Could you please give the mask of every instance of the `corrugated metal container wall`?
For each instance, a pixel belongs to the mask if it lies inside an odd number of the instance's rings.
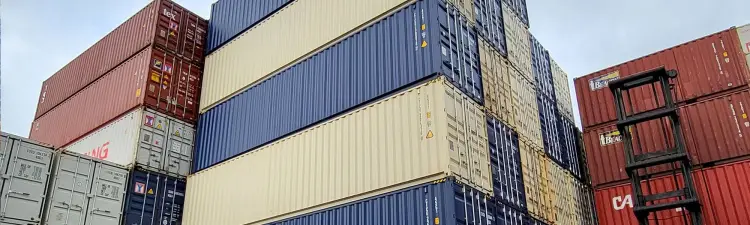
[[[47,186],[49,179],[49,174],[54,154],[54,150],[50,147],[19,136],[11,135],[3,132],[0,136],[0,175],[3,179],[0,179],[0,207],[0,223],[5,224],[21,224],[28,225],[39,224],[42,220],[44,202],[48,194]]]
[[[123,224],[132,225],[182,225],[182,212],[184,207],[186,183],[184,179],[180,179],[161,174],[138,169],[134,169],[130,174],[129,184],[123,213],[125,218]]]
[[[496,51],[492,50],[488,43],[480,38],[479,43],[480,60],[482,79],[484,91],[484,105],[489,114],[499,119],[512,128],[516,128],[516,110],[515,106],[517,105],[515,96],[517,95],[516,91],[512,86],[516,77],[511,75],[512,68],[509,67],[507,59],[503,57]]]
[[[514,14],[515,15],[521,20],[527,29],[529,26],[528,11],[527,9],[526,0],[503,0],[503,3],[509,4],[508,5]]]
[[[195,170],[198,171],[279,138],[403,88],[418,81],[426,79],[437,73],[442,73],[477,102],[482,102],[483,96],[479,66],[479,58],[476,36],[470,36],[471,27],[463,26],[461,33],[456,29],[455,24],[466,24],[453,13],[449,14],[435,1],[420,1],[414,5],[406,8],[326,50],[254,86],[203,114],[199,126]],[[425,42],[415,41],[413,31],[421,29],[421,23],[430,34]],[[424,13],[428,21],[414,23],[414,15]],[[283,104],[267,104],[270,102],[278,102]],[[430,43],[423,47],[419,47],[424,43]]]
[[[211,17],[209,21],[206,45],[206,54],[209,54],[222,46],[236,36],[271,16],[272,14],[286,6],[295,0],[256,0],[250,1],[228,0],[220,0],[212,4],[211,9]]]
[[[744,55],[745,53],[746,62],[749,69],[750,69],[750,24],[737,28],[737,32],[739,37],[741,47],[743,50]]]
[[[199,65],[203,64],[203,43],[206,35],[207,21],[199,17],[195,14],[168,0],[159,0],[150,4],[119,26],[54,74],[43,83],[34,119],[38,118],[104,75],[118,66],[132,56],[143,50],[148,45],[154,44],[159,47]]]
[[[542,174],[546,173],[541,164],[542,164],[545,157],[541,153],[542,149],[527,142],[520,139],[519,144],[519,150],[521,159],[523,178],[528,213],[535,216],[541,216],[543,212],[543,195],[542,191],[545,191],[542,185]]]
[[[580,168],[581,164],[579,160],[579,150],[576,145],[576,141],[577,137],[575,133],[576,128],[574,122],[562,117],[558,117],[559,140],[562,151],[566,156],[568,163],[566,169],[571,172],[572,175],[579,179],[583,178],[583,176]]]
[[[569,86],[567,73],[565,73],[562,69],[554,60],[550,59],[551,71],[553,82],[553,86],[555,94],[558,111],[559,111],[561,115],[571,121],[575,121],[572,105],[571,94]]]
[[[344,0],[298,0],[280,10],[271,17],[252,27],[206,57],[205,76],[203,87],[206,91],[201,98],[201,112],[204,112],[237,93],[294,63],[307,57],[319,49],[323,49],[326,45],[389,12],[405,4],[408,0],[361,1]],[[401,32],[412,34],[409,40],[416,41],[418,29],[412,30],[405,29]],[[439,30],[437,26],[428,30],[436,32],[430,36],[435,36]],[[400,48],[411,49],[411,45],[404,45]],[[368,42],[371,46],[377,42]],[[436,44],[439,42],[432,42],[427,44]],[[275,53],[273,54],[258,54],[260,53]],[[371,39],[375,36],[366,36]]]
[[[515,103],[517,103],[515,116],[516,120],[517,130],[519,134],[519,138],[528,141],[538,147],[543,147],[544,143],[542,138],[541,129],[540,113],[537,102],[537,95],[533,85],[530,81],[518,76],[518,71],[514,69],[511,69],[512,75],[519,79],[512,79],[512,90],[516,90]]]
[[[750,155],[750,123],[750,119],[746,115],[750,113],[745,107],[750,104],[750,91],[744,90],[680,107],[678,112],[682,126],[682,131],[687,151],[690,155],[694,164],[708,163],[743,156]],[[621,138],[614,124],[588,130],[584,134],[587,156],[593,184],[598,185],[627,179],[627,175],[624,170],[624,152]],[[635,146],[642,152],[651,152],[663,150],[670,146],[674,146],[671,135],[669,122],[662,124],[658,119],[637,125],[634,130],[637,134],[638,139]],[[657,167],[648,170],[652,172],[664,171],[670,167]],[[663,128],[666,124],[666,134]]]
[[[179,177],[187,177],[191,167],[195,128],[191,125],[146,108],[139,107],[118,118],[63,148],[69,151],[80,153],[131,168],[137,165],[144,168]]]
[[[574,225],[573,220],[574,208],[570,207],[573,203],[572,199],[573,195],[572,178],[564,169],[553,165],[552,170],[548,170],[550,182],[550,196],[552,199],[551,210],[550,210],[553,216],[551,218],[552,224],[569,225]]]
[[[506,216],[501,210],[506,208],[502,205],[497,205],[483,197],[482,193],[449,180],[444,182],[435,182],[388,193],[343,205],[339,205],[313,212],[268,223],[266,225],[318,225],[341,224],[398,224],[409,225],[432,224],[457,225],[476,225],[495,224],[508,225],[521,223],[503,223]]]
[[[561,146],[560,137],[559,122],[560,116],[556,109],[556,105],[553,100],[542,95],[537,95],[536,98],[538,106],[541,129],[541,133],[545,153],[556,163],[563,167],[567,167],[569,162],[568,163],[567,153],[562,151],[565,149]]]
[[[477,104],[443,79],[439,78],[401,93],[360,108],[298,133],[194,174],[188,177],[188,191],[185,214],[190,224],[242,224],[302,214],[388,192],[430,180],[451,176],[486,193],[493,193],[492,182],[488,152],[485,115]],[[243,179],[237,179],[236,174],[243,174]]]
[[[554,87],[554,83],[551,69],[549,53],[538,41],[533,35],[529,35],[530,39],[531,52],[532,72],[535,81],[534,83],[537,89],[538,94],[551,99],[556,102],[556,93]]]
[[[572,179],[573,196],[572,203],[574,204],[574,208],[575,212],[574,218],[580,221],[573,224],[589,225],[593,225],[595,224],[593,215],[595,212],[592,206],[592,200],[591,198],[592,194],[591,190],[586,186],[575,179]]]
[[[507,43],[508,53],[508,58],[511,63],[511,65],[521,72],[520,75],[529,80],[534,80],[532,71],[531,54],[531,45],[529,41],[529,37],[530,35],[527,29],[519,18],[513,14],[507,4],[503,1],[502,5],[504,25]]]
[[[197,98],[200,93],[201,68],[188,63],[170,54],[166,54],[161,50],[153,48],[147,48],[137,54],[47,113],[33,122],[29,138],[59,147],[64,146],[123,114],[140,105],[144,105],[181,120],[191,123],[195,121],[197,116]]]
[[[517,133],[497,119],[488,116],[487,120],[490,160],[492,171],[493,185],[495,197],[504,203],[522,210],[526,211],[526,199],[520,153],[518,148],[519,146]]]
[[[466,18],[468,23],[472,24],[472,25],[476,24],[476,18],[475,11],[474,0],[443,0],[449,4],[454,6],[462,16]],[[445,3],[441,3],[441,5],[445,5]]]
[[[126,168],[77,153],[63,151],[56,154],[53,161],[53,166],[49,189],[49,197],[46,201],[45,214],[42,224],[59,225],[63,224],[80,225],[88,224],[105,225],[120,225],[129,172]]]
[[[586,128],[616,120],[612,93],[607,87],[607,82],[665,65],[666,69],[675,69],[679,72],[675,84],[676,100],[682,101],[708,95],[738,87],[745,87],[750,73],[740,50],[737,34],[734,30],[726,30],[630,61],[575,79],[576,90],[583,127]],[[655,108],[652,86],[645,86],[630,91],[632,98],[638,100],[634,106],[634,112],[642,112]],[[658,87],[656,93],[662,93]],[[630,101],[626,101],[626,105],[630,105]]]
[[[704,224],[709,225],[727,225],[746,224],[750,219],[750,195],[746,194],[750,187],[750,161],[744,161],[697,170],[693,172],[693,178],[698,192]],[[631,184],[595,190],[595,199],[600,225],[634,225],[638,224],[632,210],[633,200]],[[682,210],[670,210],[657,213],[659,225],[683,225]],[[657,192],[664,192],[676,189],[672,176],[651,179],[651,188]],[[652,224],[656,224],[657,218],[651,217]],[[647,184],[643,183],[643,189]]]
[[[475,28],[479,36],[494,48],[504,57],[508,56],[504,21],[501,0],[474,0],[476,15],[476,24]]]

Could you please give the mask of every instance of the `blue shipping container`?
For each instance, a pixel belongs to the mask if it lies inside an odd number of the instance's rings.
[[[507,57],[507,48],[505,30],[503,17],[501,0],[474,0],[476,15],[476,29],[479,35],[492,45],[495,49],[499,51],[502,56]]]
[[[576,146],[576,136],[575,132],[576,128],[574,123],[566,118],[560,116],[558,119],[559,126],[558,127],[560,136],[559,140],[564,153],[567,154],[568,164],[567,170],[571,172],[572,175],[579,179],[582,178],[579,160],[579,152]]]
[[[542,132],[541,131],[545,153],[556,163],[562,167],[567,169],[567,153],[563,153],[563,148],[561,147],[559,138],[560,138],[558,126],[558,120],[560,115],[557,109],[555,101],[553,99],[537,94],[537,102],[539,113]]]
[[[446,7],[446,2],[434,0],[422,0],[411,5],[307,59],[283,71],[218,105],[202,115],[199,120],[196,148],[194,156],[194,171],[198,171],[320,122],[358,106],[403,89],[407,86],[441,74],[445,76],[457,87],[481,104],[483,94],[479,67],[477,37],[472,28],[454,7]]]
[[[134,169],[131,173],[125,204],[125,219],[124,224],[129,225],[178,225],[182,224],[182,217],[186,186],[185,180],[176,178],[161,174],[138,169]]]
[[[293,1],[294,0],[220,0],[212,4],[207,35],[206,48],[206,55],[211,53],[231,40],[235,37],[269,16]]]
[[[269,225],[342,225],[359,224],[364,225],[369,224],[376,225],[385,224],[416,225],[429,224],[452,225],[524,225],[525,214],[509,207],[496,203],[490,198],[486,198],[482,193],[451,181],[429,184],[410,188],[377,196],[367,199],[318,211],[308,214],[272,223]]]
[[[526,1],[527,0],[503,0],[511,9],[512,13],[513,11],[527,27],[527,28],[530,27],[528,16]]]
[[[551,64],[550,60],[549,53],[538,41],[533,35],[529,35],[530,37],[531,49],[532,69],[533,75],[536,81],[537,89],[537,94],[543,95],[556,101],[556,96],[554,88],[554,83],[551,68]]]
[[[487,122],[490,157],[490,161],[492,172],[494,194],[497,199],[502,202],[525,212],[526,210],[526,198],[524,186],[519,145],[518,134],[500,121],[494,118],[488,116]]]

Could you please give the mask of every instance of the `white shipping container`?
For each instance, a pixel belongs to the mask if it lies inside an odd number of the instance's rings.
[[[512,128],[516,129],[516,118],[515,114],[516,110],[515,96],[517,95],[516,90],[511,87],[517,78],[510,72],[513,68],[509,68],[508,61],[488,43],[480,38],[479,41],[479,48],[481,67],[482,80],[483,84],[486,110],[505,124]]]
[[[200,104],[202,113],[240,92],[265,79],[271,75],[313,54],[340,39],[374,21],[391,13],[415,0],[296,0],[261,22],[242,33],[206,57],[204,71]]]
[[[556,100],[558,110],[561,114],[563,116],[571,121],[575,121],[572,107],[571,94],[569,86],[568,78],[567,74],[562,69],[555,61],[551,59],[551,68],[553,80],[553,84],[557,102]]]
[[[451,176],[462,182],[491,195],[493,188],[488,153],[485,115],[479,105],[448,82],[441,77],[342,115],[314,127],[302,131],[189,176],[183,225],[226,224],[263,224],[370,197],[400,189]]]
[[[49,198],[46,203],[44,220],[43,224],[48,225],[119,225],[123,216],[122,212],[126,193],[127,180],[130,172],[124,167],[87,156],[81,154],[63,151],[55,155],[49,189]]]
[[[744,53],[746,56],[746,61],[749,69],[750,67],[750,24],[748,24],[737,28],[737,31],[739,36],[741,48],[742,48]]]
[[[147,169],[179,177],[186,177],[190,171],[194,141],[195,130],[192,125],[143,107],[138,107],[115,120],[69,145],[62,148],[70,151],[80,153],[128,167],[137,165]]]
[[[524,77],[529,80],[534,81],[535,79],[532,72],[531,49],[530,37],[526,26],[513,12],[511,8],[507,5],[505,1],[502,1],[502,9],[508,53],[508,58],[512,66],[519,70]]]
[[[519,71],[515,70],[511,70],[511,76],[517,77],[517,79],[512,79],[512,88],[515,92],[516,113],[515,115],[517,128],[519,135],[519,139],[528,141],[536,146],[540,147],[544,147],[541,131],[541,124],[537,101],[537,94],[534,86],[532,82],[528,80],[518,76]]]

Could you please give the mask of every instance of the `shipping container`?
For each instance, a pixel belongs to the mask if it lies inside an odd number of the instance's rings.
[[[519,138],[527,141],[539,147],[543,147],[544,143],[542,138],[541,129],[540,113],[537,102],[537,95],[532,82],[523,78],[518,76],[519,72],[513,68],[511,71],[512,72],[511,76],[517,77],[517,79],[511,79],[513,83],[511,89],[516,91],[515,102],[517,104],[515,113],[517,129],[519,134]]]
[[[529,80],[534,80],[532,69],[530,35],[527,28],[519,18],[519,17],[514,14],[504,0],[502,5],[505,33],[507,42],[508,56],[511,65],[520,71],[520,75]]]
[[[554,100],[539,94],[536,97],[538,106],[541,131],[541,135],[543,140],[544,151],[554,162],[563,167],[567,167],[569,163],[567,152],[563,152],[564,148],[561,146],[559,124],[560,126],[558,119],[560,119],[559,113],[557,112]]]
[[[502,5],[501,0],[474,0],[474,4],[476,16],[476,24],[475,29],[480,37],[488,43],[504,57],[508,56],[504,23]]]
[[[136,168],[130,173],[130,178],[128,184],[127,196],[125,202],[125,207],[123,212],[125,225],[182,225],[182,214],[184,206],[186,185],[185,180]]]
[[[737,28],[737,32],[739,37],[740,43],[741,46],[745,55],[746,60],[749,70],[750,68],[750,24]]]
[[[576,143],[577,137],[575,133],[577,129],[574,122],[563,117],[558,117],[559,140],[562,151],[567,156],[565,157],[568,161],[567,167],[565,167],[575,178],[581,179],[584,177],[581,168],[581,163],[579,159],[581,151],[577,148]]]
[[[727,225],[746,224],[750,219],[750,194],[746,191],[750,189],[750,161],[742,161],[708,168],[698,169],[693,172],[693,178],[699,197],[704,225]],[[598,189],[595,192],[596,207],[600,225],[621,225],[638,224],[632,210],[633,204],[632,185],[628,184]],[[684,224],[681,208],[657,212],[656,217],[652,214],[650,218],[651,224],[669,225],[678,224]],[[654,193],[670,191],[682,186],[681,182],[676,187],[672,175],[651,179],[648,185],[644,182],[642,186],[645,191],[649,184]]]
[[[546,196],[546,171],[542,165],[546,160],[540,147],[534,145],[522,140],[519,143],[519,150],[521,158],[522,169],[524,186],[525,190],[527,210],[530,215],[540,218],[544,218],[544,212],[543,208],[545,203],[543,197]]]
[[[521,163],[521,158],[519,150],[519,142],[517,133],[500,121],[492,117],[487,117],[487,121],[490,162],[492,170],[493,185],[495,197],[503,203],[523,211],[526,211],[526,202],[525,189],[523,181],[523,175]]]
[[[215,164],[345,112],[351,109],[404,89],[405,87],[441,74],[480,104],[483,99],[478,50],[476,36],[471,34],[471,29],[453,10],[447,9],[433,1],[419,1],[326,50],[254,86],[203,114],[199,123],[195,170],[201,170]],[[429,32],[428,39],[414,42],[414,31],[424,27]],[[414,23],[414,16],[423,12],[428,20]]]
[[[569,87],[568,78],[567,74],[562,69],[553,59],[550,59],[551,70],[553,82],[553,86],[557,103],[558,110],[562,116],[571,121],[575,121],[574,115],[572,107],[571,93]]]
[[[511,225],[521,225],[522,213],[501,204],[497,204],[486,198],[483,194],[464,185],[449,180],[430,183],[391,192],[354,202],[340,205],[305,214],[292,216],[279,220],[253,224],[284,225],[318,225],[341,224],[397,224],[408,225],[431,224],[458,225],[484,225],[488,224]]]
[[[593,208],[592,195],[591,189],[587,186],[575,179],[572,179],[571,182],[573,191],[572,196],[571,204],[572,204],[571,208],[573,209],[573,224],[588,225],[592,225],[596,224],[594,219],[595,209]]]
[[[673,82],[676,101],[681,102],[707,96],[731,89],[742,87],[746,88],[750,74],[745,58],[741,51],[738,34],[734,29],[729,29],[636,59],[575,79],[575,84],[583,127],[588,128],[616,120],[615,106],[612,94],[607,86],[608,82],[639,73],[651,69],[663,66],[668,70],[675,69],[679,74]],[[641,112],[653,109],[658,106],[654,102],[655,95],[663,104],[661,89],[648,85],[642,87],[631,89],[629,97],[634,100],[633,107],[629,112]],[[631,100],[626,100],[625,105],[631,105]]]
[[[297,62],[305,60],[319,51],[325,49],[349,35],[359,33],[359,30],[387,15],[414,2],[413,0],[356,1],[350,0],[296,0],[291,4],[232,39],[206,57],[204,86],[205,92],[201,98],[201,112],[204,112],[238,93]],[[400,34],[410,42],[398,46],[404,52],[411,49],[418,51],[421,43],[412,44],[410,43],[427,41],[427,45],[438,45],[440,27],[436,24],[432,27],[425,27],[425,37],[419,36],[420,30],[412,27],[427,23],[417,20],[417,14],[409,14],[411,29],[405,25],[387,24],[400,27]],[[367,39],[360,42],[371,46],[384,45],[388,42],[374,40],[377,35],[358,36],[358,39]],[[379,29],[381,35],[384,35],[381,30],[388,25],[381,25]],[[436,16],[428,17],[421,17],[436,20]],[[394,30],[399,28],[388,26],[389,30]],[[437,41],[422,40],[429,38]],[[375,56],[377,52],[372,52],[371,56]],[[395,37],[387,37],[389,41]],[[372,64],[372,60],[365,60]]]
[[[546,199],[548,203],[547,216],[546,221],[550,221],[550,224],[570,224],[572,219],[569,206],[571,199],[571,178],[563,168],[547,160],[548,164],[546,168],[548,188],[547,193],[548,195]]]
[[[186,177],[190,171],[192,158],[195,129],[191,125],[144,107],[139,107],[131,111],[63,148],[69,151],[80,153],[131,168],[136,166],[178,177]]]
[[[82,225],[86,224],[107,225],[119,225],[122,217],[122,212],[129,172],[126,168],[81,154],[64,151],[60,151],[54,156],[52,173],[49,188],[49,197],[46,201],[44,224],[55,225]]]
[[[556,93],[554,89],[554,83],[552,75],[550,59],[549,53],[533,35],[529,35],[530,40],[529,40],[531,48],[532,76],[533,75],[536,87],[538,94],[551,99],[556,102],[557,100],[555,95]]]
[[[508,65],[508,61],[496,51],[492,50],[491,46],[485,41],[480,38],[479,43],[480,60],[482,79],[482,84],[484,91],[484,105],[488,114],[492,115],[512,128],[516,128],[516,100],[517,90],[511,88],[517,77],[513,76],[511,72],[512,68]]]
[[[447,3],[454,6],[462,16],[466,18],[468,23],[470,23],[472,26],[476,24],[476,20],[475,7],[474,0],[445,0]]]
[[[208,55],[235,37],[271,16],[276,12],[294,1],[295,0],[255,0],[251,1],[233,0],[219,0],[211,5],[211,17],[208,23],[208,28],[205,53]]]
[[[185,61],[173,55],[155,48],[147,48],[137,54],[93,83],[71,97],[41,117],[33,121],[29,138],[58,147],[67,145],[110,121],[139,106],[144,105],[167,115],[192,124],[197,118],[197,102],[200,91],[201,68]]]
[[[508,5],[511,12],[518,17],[528,30],[529,26],[529,22],[527,9],[526,0],[503,0],[503,4],[504,3]]]
[[[202,18],[169,0],[158,0],[151,3],[104,37],[43,82],[35,116],[34,118],[39,118],[98,79],[110,73],[111,70],[118,68],[130,58],[149,46],[158,46],[162,51],[166,51],[185,60],[185,62],[199,65],[203,64],[204,43],[208,24],[206,20]]]
[[[9,134],[3,132],[0,136],[0,176],[3,176],[0,180],[0,224],[20,224],[29,225],[40,224],[43,212],[44,202],[48,194],[47,188],[54,150],[49,146],[21,137]]]
[[[314,127],[302,131],[189,176],[185,214],[190,224],[245,224],[305,213],[366,198],[439,178],[454,177],[460,181],[489,194],[493,192],[487,143],[485,115],[477,104],[443,78],[439,78],[332,119]],[[228,136],[240,134],[227,134],[211,142],[223,143]],[[210,158],[195,157],[197,163],[205,163]],[[212,154],[221,154],[222,148],[218,147],[212,149]],[[237,174],[243,174],[239,180]]]
[[[750,91],[742,90],[737,92],[731,93],[680,107],[678,111],[686,150],[690,156],[693,164],[703,164],[750,155],[750,122],[750,118],[746,118],[750,111],[746,108],[750,103]],[[622,138],[614,123],[608,125],[589,129],[584,134],[584,140],[592,182],[595,186],[624,180],[628,178],[624,168],[625,162]],[[671,136],[671,126],[669,122],[662,119],[639,124],[631,128],[634,133],[634,145],[637,154],[649,152],[661,151],[675,145]],[[648,169],[652,172],[664,171],[672,167],[661,166]]]

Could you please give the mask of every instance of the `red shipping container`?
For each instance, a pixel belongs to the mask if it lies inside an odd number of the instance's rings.
[[[206,37],[207,21],[178,5],[168,0],[156,0],[141,10],[54,74],[43,83],[40,94],[35,118],[39,118],[50,110],[128,59],[148,46],[154,45],[173,53],[197,65],[203,65],[204,42]]]
[[[709,225],[739,225],[750,224],[750,192],[746,191],[750,189],[750,160],[718,166],[694,170],[693,175],[694,182],[699,196],[704,224]],[[594,197],[600,225],[637,225],[638,223],[632,211],[633,204],[632,187],[629,183],[622,185],[595,190]],[[684,225],[682,209],[674,209],[660,212],[650,218],[653,224],[666,225]],[[674,181],[672,176],[666,176],[649,180],[653,193],[659,193],[676,190]],[[648,187],[644,182],[642,186],[645,191]],[[683,183],[679,180],[678,186],[683,187]]]
[[[157,48],[147,48],[137,54],[99,79],[33,122],[29,138],[56,146],[64,146],[136,107],[143,105],[178,119],[191,123],[196,122],[202,72],[202,68],[174,55]]]
[[[662,66],[678,70],[679,74],[674,82],[676,101],[684,101],[747,85],[750,75],[736,30],[732,28],[633,60],[575,79],[575,85],[583,128],[587,128],[607,123],[616,120],[616,115],[612,93],[607,86],[608,82]],[[654,90],[650,85],[630,90],[630,98],[636,99],[633,110],[638,113],[655,108],[654,96],[661,97],[661,91],[657,87],[657,95],[654,95]]]
[[[732,158],[750,155],[750,119],[748,115],[750,111],[750,92],[747,88],[742,90],[679,107],[679,112],[683,136],[687,150],[691,157],[693,164],[709,163]],[[624,146],[614,123],[610,123],[609,125],[586,129],[583,136],[592,182],[595,186],[628,179],[624,169],[625,160],[624,155]],[[635,134],[634,145],[637,154],[662,150],[674,146],[670,125],[667,119],[649,121],[635,126],[633,130]],[[649,168],[649,172],[659,172],[669,168],[665,166]]]

